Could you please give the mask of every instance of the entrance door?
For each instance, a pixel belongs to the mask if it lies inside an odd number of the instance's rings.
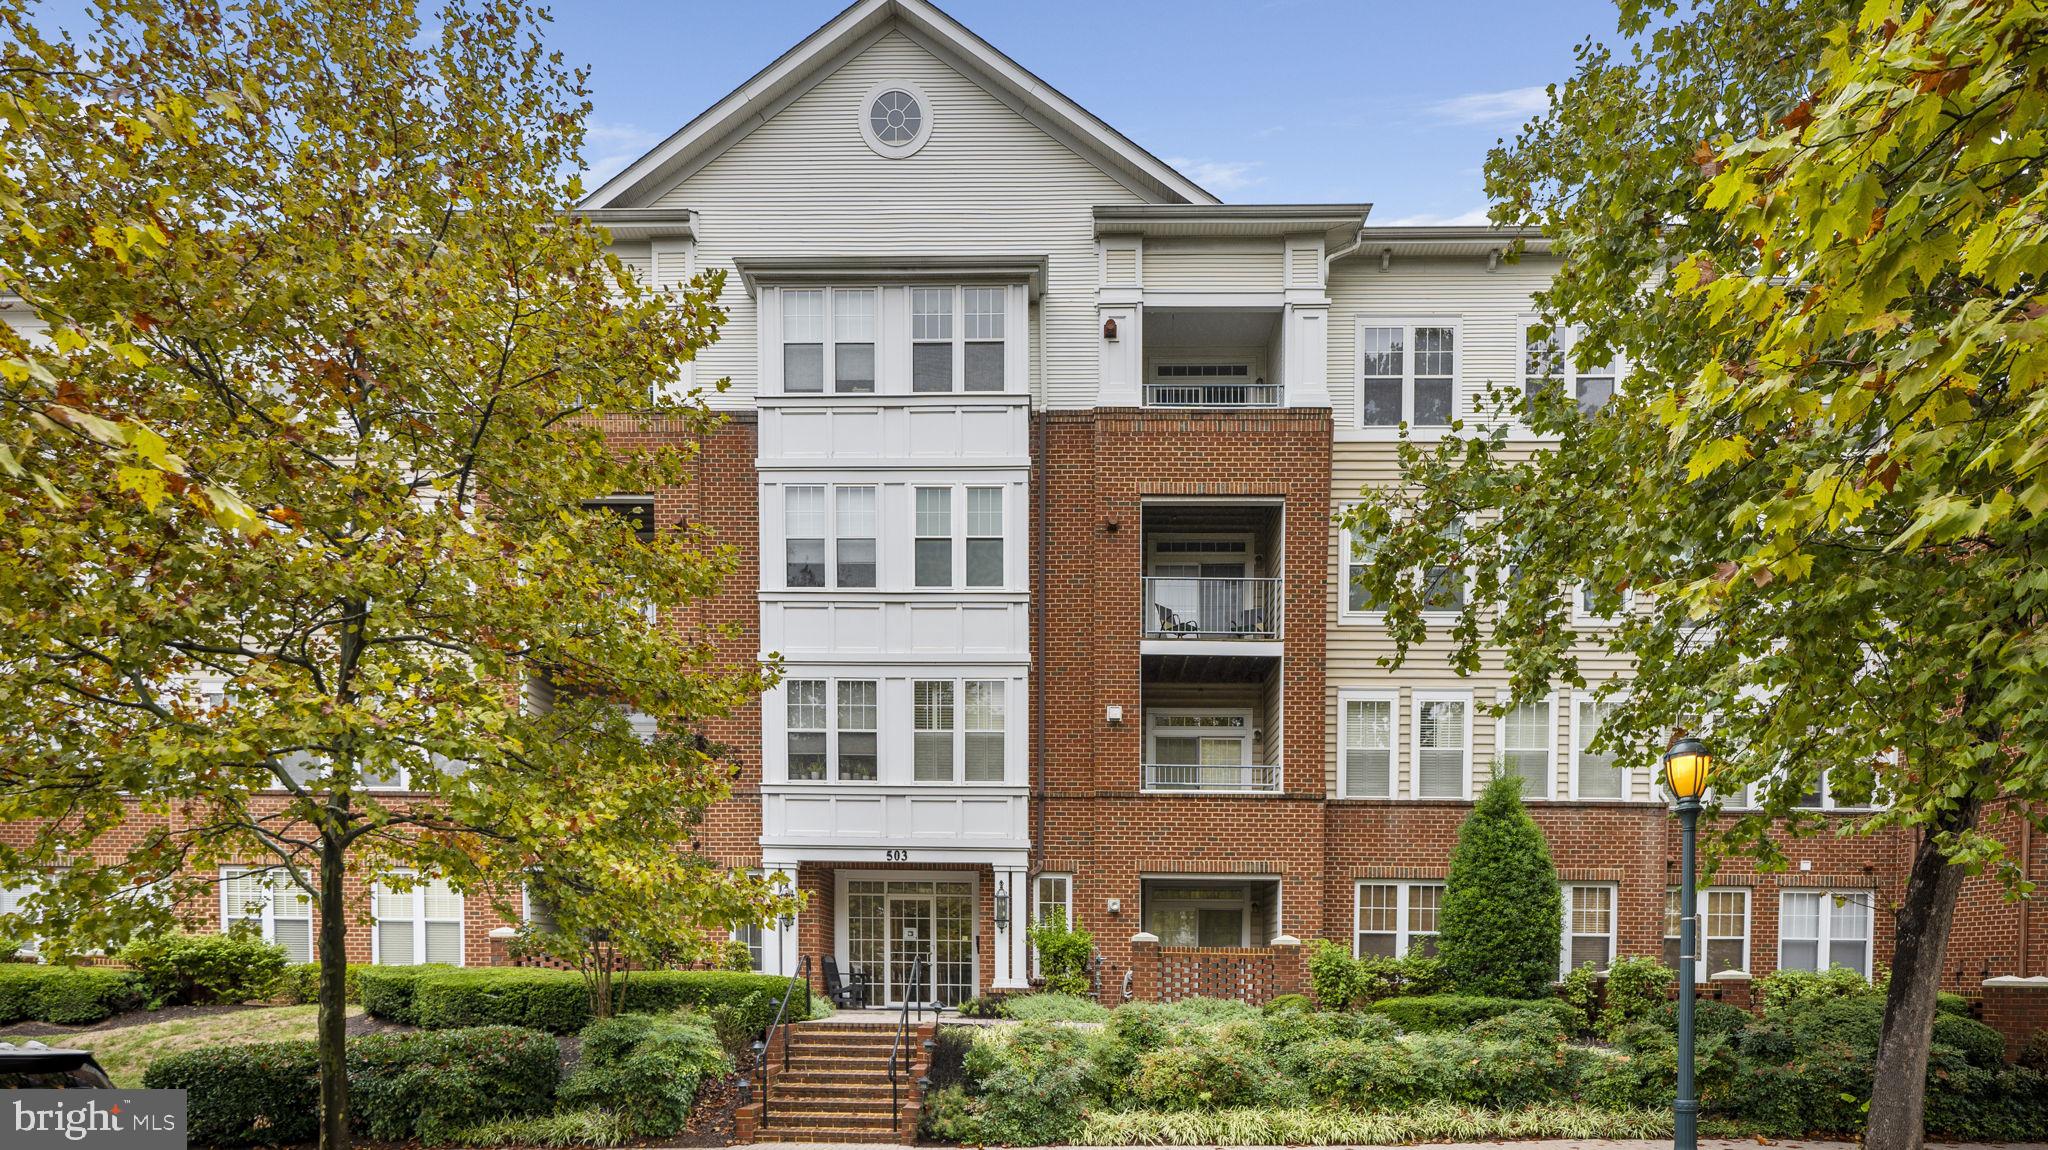
[[[965,880],[885,880],[851,879],[846,886],[846,953],[849,969],[861,970],[880,987],[883,1001],[893,1005],[908,1001],[954,1006],[974,996],[976,986],[975,917],[975,883]],[[920,959],[925,963],[924,979],[912,986],[913,969]]]

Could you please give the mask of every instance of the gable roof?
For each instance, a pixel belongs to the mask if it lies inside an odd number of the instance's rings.
[[[893,25],[903,28],[950,65],[974,79],[1058,139],[1134,189],[1166,203],[1217,204],[1217,198],[1009,58],[926,0],[858,0],[586,197],[582,208],[640,208],[781,109]]]

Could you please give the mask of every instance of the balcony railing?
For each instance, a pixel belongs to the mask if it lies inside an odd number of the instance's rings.
[[[1214,382],[1176,381],[1172,382],[1149,382],[1144,385],[1144,402],[1146,406],[1171,407],[1276,407],[1282,403],[1282,385],[1262,382]]]
[[[1282,593],[1281,580],[1274,578],[1210,578],[1167,576],[1145,577],[1143,636],[1147,638],[1272,640],[1280,637]]]
[[[1144,764],[1143,769],[1143,789],[1148,791],[1181,792],[1225,791],[1230,792],[1259,791],[1279,791],[1281,787],[1281,768],[1277,765],[1232,765]]]

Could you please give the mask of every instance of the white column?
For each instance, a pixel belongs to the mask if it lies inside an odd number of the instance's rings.
[[[1284,309],[1283,334],[1284,403],[1290,407],[1331,407],[1331,394],[1327,373],[1327,328],[1329,309],[1326,303],[1311,304],[1289,303]]]
[[[995,875],[999,890],[1007,891],[1009,899],[1009,923],[1007,928],[999,926],[995,928],[994,965],[992,988],[999,990],[1028,988],[1027,935],[1030,907],[1027,871],[1022,868],[996,868]]]
[[[799,923],[793,916],[785,930],[780,920],[770,920],[763,932],[763,961],[764,973],[787,975],[794,975],[799,961],[798,950]],[[795,890],[798,867],[796,860],[763,859],[763,874],[773,877],[779,871],[784,877],[787,890]]]
[[[1143,342],[1142,332],[1143,308],[1135,304],[1100,304],[1098,308],[1096,337],[1100,348],[1099,362],[1098,405],[1106,407],[1133,407],[1142,404]],[[1103,334],[1110,322],[1116,325],[1116,337],[1112,339]]]

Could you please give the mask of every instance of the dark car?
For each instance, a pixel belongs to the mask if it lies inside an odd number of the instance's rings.
[[[112,1089],[112,1083],[89,1051],[50,1047],[38,1041],[29,1041],[22,1045],[0,1042],[0,1089]]]

